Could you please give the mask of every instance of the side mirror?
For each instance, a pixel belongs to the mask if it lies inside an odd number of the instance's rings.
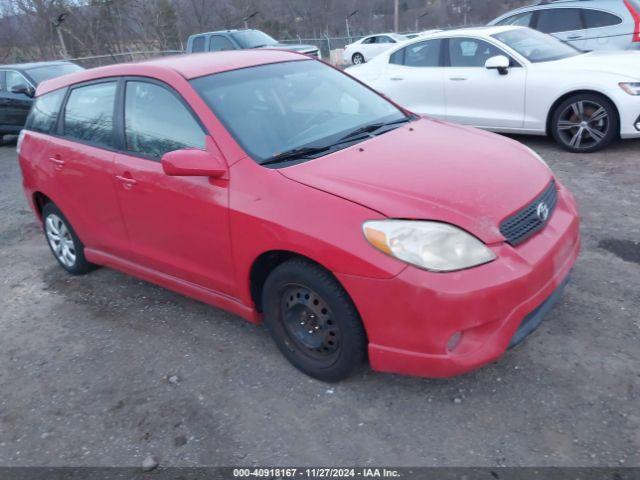
[[[488,59],[485,64],[485,68],[498,70],[501,75],[507,75],[510,65],[510,59],[503,55],[498,55]]]
[[[28,96],[29,97],[33,97],[35,93],[35,92],[33,88],[25,84],[19,84],[12,87],[11,90],[12,93],[20,94],[24,94]]]
[[[195,149],[183,149],[165,153],[161,159],[161,164],[166,175],[173,176],[203,176],[215,178],[219,178],[225,175],[227,171],[227,167],[222,158],[216,155],[206,151]]]

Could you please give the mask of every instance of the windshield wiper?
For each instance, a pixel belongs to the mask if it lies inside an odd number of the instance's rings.
[[[306,147],[296,148],[273,156],[260,163],[260,165],[266,165],[284,162],[293,160],[309,158],[320,153],[322,153],[330,149],[331,147],[328,146],[324,147]]]
[[[337,143],[341,143],[352,138],[357,137],[364,134],[371,134],[380,129],[384,127],[409,122],[411,119],[407,117],[404,117],[401,119],[389,122],[383,122],[375,123],[363,126],[349,133],[340,139]]]

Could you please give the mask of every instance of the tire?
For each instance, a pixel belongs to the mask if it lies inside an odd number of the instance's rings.
[[[308,375],[324,382],[337,382],[347,378],[362,364],[366,357],[367,341],[365,332],[358,313],[351,299],[336,279],[326,270],[312,262],[301,259],[291,259],[278,266],[265,281],[262,298],[265,324],[277,346],[286,358],[298,369]]]
[[[84,255],[84,246],[73,229],[70,223],[61,211],[52,203],[47,203],[44,207],[42,212],[44,233],[48,244],[54,256],[60,265],[69,273],[75,275],[79,275],[87,273],[96,268],[96,265],[88,263]]]
[[[552,134],[557,143],[568,151],[575,153],[592,153],[604,148],[613,142],[619,135],[620,126],[617,111],[612,102],[603,96],[595,94],[584,93],[575,95],[562,102],[553,113],[550,128]]]
[[[360,53],[355,53],[352,57],[352,63],[355,65],[365,64],[365,59],[363,55]]]

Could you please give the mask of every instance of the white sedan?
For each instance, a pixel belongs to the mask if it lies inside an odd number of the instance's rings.
[[[601,149],[617,138],[640,138],[640,52],[600,52],[584,53],[548,35],[523,27],[484,27],[440,32],[425,38],[419,38],[387,51],[367,64],[348,68],[349,73],[415,113],[498,132],[541,135],[551,134],[559,144],[569,151],[587,153]]]
[[[360,65],[370,60],[376,56],[393,47],[400,43],[407,41],[407,37],[394,33],[384,33],[386,34],[369,35],[353,43],[346,46],[343,53],[345,62],[349,64]]]

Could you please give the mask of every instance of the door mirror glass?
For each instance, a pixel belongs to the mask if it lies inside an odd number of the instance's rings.
[[[509,58],[503,55],[498,55],[490,58],[486,61],[485,66],[488,69],[494,69],[498,70],[502,74],[506,74],[510,66],[510,62]]]
[[[19,84],[11,87],[11,92],[17,94],[24,94],[31,98],[32,97],[33,97],[35,92],[33,88],[25,84]]]
[[[161,164],[166,175],[173,176],[203,176],[217,178],[224,176],[227,170],[227,168],[222,158],[212,153],[196,149],[183,149],[165,153],[161,159]]]

